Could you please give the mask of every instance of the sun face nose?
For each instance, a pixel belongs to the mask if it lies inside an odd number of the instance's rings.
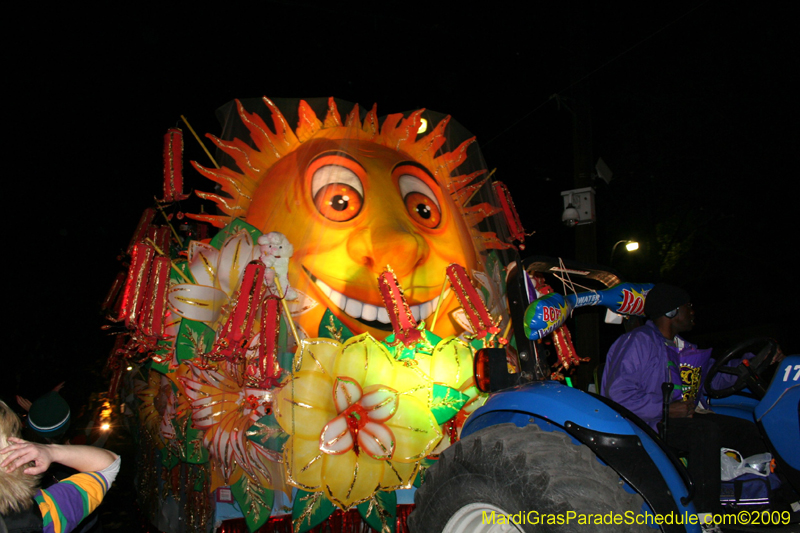
[[[377,223],[353,232],[348,240],[347,252],[355,262],[362,265],[378,275],[389,265],[398,277],[402,278],[410,274],[425,262],[429,254],[429,247],[424,238],[410,226],[398,221]]]

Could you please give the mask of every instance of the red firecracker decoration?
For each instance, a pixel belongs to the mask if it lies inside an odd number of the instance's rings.
[[[269,389],[277,386],[281,377],[281,370],[278,364],[278,341],[280,330],[280,324],[281,310],[280,299],[270,294],[264,301],[261,311],[261,325],[260,342],[258,348],[258,359],[254,362],[249,362],[246,371],[248,386],[260,389]]]
[[[378,277],[379,288],[394,331],[396,341],[400,342],[409,347],[414,345],[420,341],[422,337],[422,333],[417,329],[417,324],[416,320],[413,316],[395,275],[391,270],[386,270]]]
[[[446,273],[456,297],[460,303],[477,338],[490,342],[492,337],[500,332],[497,323],[493,322],[484,302],[472,284],[471,280],[462,266],[455,264],[451,264],[446,268]]]
[[[169,258],[156,256],[156,251],[149,243],[141,242],[134,246],[121,304],[117,321],[123,321],[130,332],[130,339],[122,351],[127,353],[127,357],[133,357],[136,353],[143,354],[155,349],[157,342],[165,337],[165,316],[167,309],[166,295],[168,291],[171,262]]]
[[[252,338],[253,324],[267,290],[264,280],[266,267],[261,261],[251,261],[245,268],[244,276],[231,313],[222,328],[210,352],[205,356],[216,361],[226,359],[232,363],[238,363],[244,360],[248,346]]]
[[[504,214],[507,225],[513,239],[524,243],[525,233],[518,213],[513,202],[511,195],[506,185],[502,182],[496,180],[492,185],[497,195]]]
[[[169,254],[170,238],[170,229],[166,226],[151,226],[147,230],[146,235],[146,239],[150,239],[160,253]]]
[[[164,197],[158,202],[167,203],[184,200],[189,197],[183,193],[182,157],[183,153],[183,140],[182,131],[177,128],[170,128],[164,136]]]
[[[122,303],[118,320],[125,320],[125,325],[132,330],[136,323],[137,317],[143,305],[150,268],[155,254],[154,248],[146,243],[138,243],[133,247],[131,255],[131,263],[126,280]]]
[[[164,338],[165,322],[165,315],[167,303],[167,291],[169,287],[169,280],[171,265],[170,258],[161,256],[154,258],[151,264],[149,277],[141,310],[138,314],[137,328],[144,336],[159,339]]]

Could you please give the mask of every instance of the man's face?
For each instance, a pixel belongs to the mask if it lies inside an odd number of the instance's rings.
[[[675,330],[680,333],[681,332],[690,331],[694,325],[694,316],[695,314],[691,303],[687,303],[679,306],[677,315],[672,320],[672,324]]]

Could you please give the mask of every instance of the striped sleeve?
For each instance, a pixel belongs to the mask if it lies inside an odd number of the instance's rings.
[[[96,472],[76,474],[52,486],[46,490],[41,490],[35,497],[43,518],[43,532],[48,533],[69,533],[87,516],[99,505],[108,489],[108,483],[102,475]]]

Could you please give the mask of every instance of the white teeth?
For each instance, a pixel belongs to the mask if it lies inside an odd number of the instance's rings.
[[[341,309],[350,316],[359,319],[367,321],[377,321],[387,324],[391,322],[385,308],[372,305],[350,298],[332,289],[326,284],[319,279],[315,279],[315,283],[320,290],[330,299],[332,303]],[[438,302],[438,297],[433,300],[417,305],[411,306],[410,310],[412,314],[417,321],[427,319],[434,311]]]
[[[379,322],[384,323],[389,323],[390,321],[390,317],[389,319],[388,313],[385,308],[379,308],[377,318]]]
[[[333,304],[340,308],[345,308],[347,301],[347,297],[339,292],[331,290],[330,298]]]
[[[431,302],[426,302],[424,303],[419,305],[419,312],[421,316],[428,316],[432,311],[432,309]]]
[[[369,321],[373,321],[377,319],[379,308],[373,305],[364,303],[362,308],[361,315],[361,319]]]
[[[362,316],[362,312],[363,304],[355,299],[348,299],[344,311],[349,315],[356,318],[360,318]]]
[[[318,287],[327,297],[330,297],[332,290],[329,286],[320,280],[317,279],[315,282]]]

